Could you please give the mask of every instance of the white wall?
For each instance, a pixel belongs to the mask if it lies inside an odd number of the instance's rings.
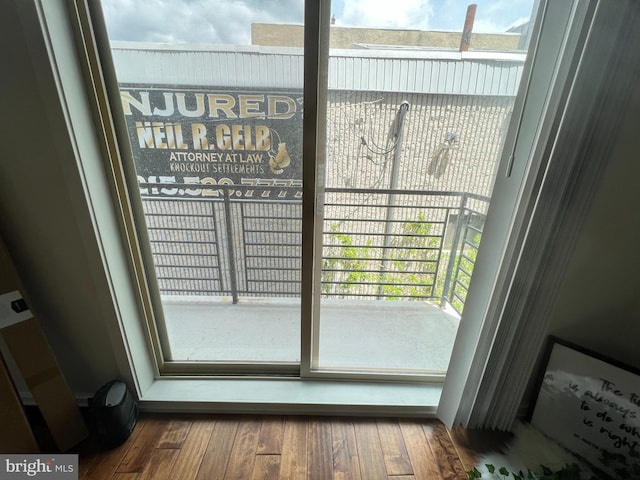
[[[640,367],[640,350],[638,346],[640,335],[640,151],[640,89],[638,89],[615,144],[608,167],[603,176],[598,191],[594,192],[593,204],[570,263],[553,312],[549,333],[557,335],[629,364]]]
[[[113,342],[114,309],[105,308],[105,284],[95,274],[101,270],[101,261],[87,203],[83,196],[76,156],[53,79],[33,7],[29,2],[3,2],[0,18],[0,40],[3,62],[0,78],[0,95],[2,99],[0,132],[2,148],[0,156],[0,236],[4,239],[25,285],[28,296],[73,391],[81,398],[92,394],[100,385],[113,378],[121,378],[127,372],[122,363],[122,346]]]

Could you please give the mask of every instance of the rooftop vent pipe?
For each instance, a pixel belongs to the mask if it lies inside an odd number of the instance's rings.
[[[472,4],[468,6],[465,21],[463,30],[461,40],[459,51],[464,52],[468,51],[470,46],[472,33],[475,17],[477,6],[476,4]]]

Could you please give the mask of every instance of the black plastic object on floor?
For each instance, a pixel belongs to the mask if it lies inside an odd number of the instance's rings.
[[[115,447],[125,442],[132,432],[137,422],[138,410],[137,401],[129,390],[124,382],[117,380],[113,380],[100,388],[89,402],[89,418],[92,432],[102,446],[109,448]]]

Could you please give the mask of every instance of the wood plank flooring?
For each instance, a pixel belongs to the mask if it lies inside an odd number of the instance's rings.
[[[102,451],[90,441],[79,446],[79,478],[86,480],[165,480],[272,480],[276,479],[359,480],[406,480],[410,479],[441,480],[467,479],[466,471],[473,467],[478,449],[469,442],[468,436],[450,433],[439,421],[428,419],[388,419],[328,417],[146,414],[141,416],[134,432],[126,443],[112,450]]]

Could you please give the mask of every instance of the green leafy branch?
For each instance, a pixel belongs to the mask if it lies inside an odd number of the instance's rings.
[[[484,478],[492,478],[500,480],[504,480],[512,478],[515,480],[581,480],[581,470],[577,464],[568,464],[558,470],[553,470],[543,465],[540,466],[542,473],[538,473],[528,468],[526,473],[522,471],[512,472],[505,467],[497,468],[491,464],[485,465],[490,476]],[[483,474],[476,467],[472,470],[467,472],[468,479],[473,480],[483,478]]]
[[[390,256],[383,259],[381,255],[382,247],[373,247],[370,239],[362,245],[354,245],[353,237],[338,230],[338,225],[332,225],[330,236],[334,241],[330,249],[331,254],[323,258],[324,281],[323,292],[328,293],[334,288],[346,293],[355,293],[365,286],[380,284],[384,276],[379,272],[382,262],[386,262],[390,269],[385,272],[384,283],[380,287],[385,297],[390,300],[406,296],[423,297],[435,297],[435,270],[432,265],[437,259],[438,239],[431,235],[433,225],[426,221],[424,214],[420,212],[417,221],[404,223],[402,233],[392,241]],[[343,282],[331,288],[329,282]],[[414,268],[418,271],[409,271]]]

